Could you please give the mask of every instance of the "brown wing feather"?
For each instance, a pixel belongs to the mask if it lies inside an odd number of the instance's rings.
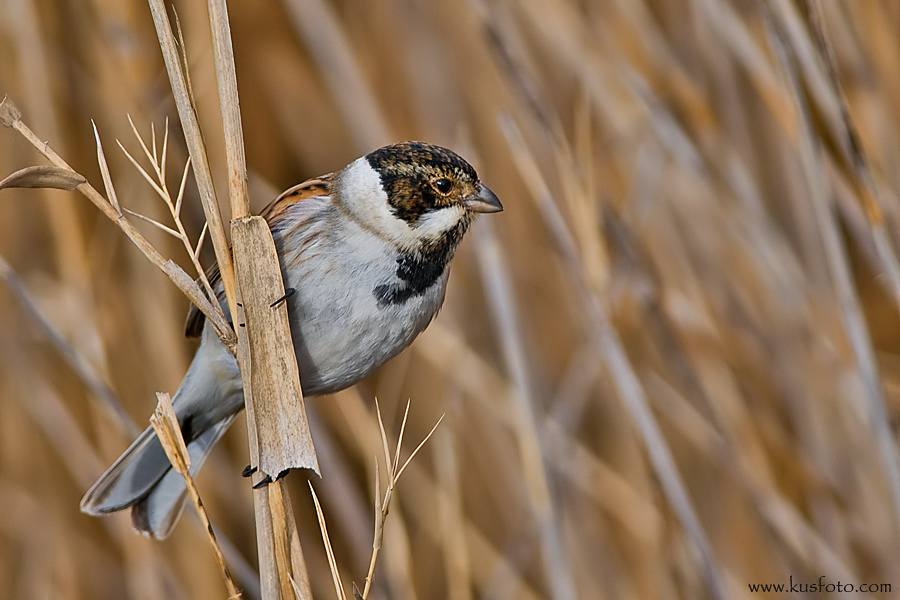
[[[319,177],[307,180],[286,190],[262,210],[259,214],[271,223],[276,218],[289,206],[315,197],[328,196],[331,192],[331,186],[334,180],[334,172]]]
[[[305,181],[286,190],[277,197],[259,213],[270,225],[282,215],[287,207],[311,198],[330,195],[334,172],[319,177]],[[201,335],[205,319],[204,315],[195,305],[191,305],[187,317],[185,327],[185,333],[187,337],[197,337]],[[221,280],[218,264],[214,263],[207,269],[206,274],[211,286],[215,289]],[[224,298],[224,293],[218,293],[219,301],[222,302]]]

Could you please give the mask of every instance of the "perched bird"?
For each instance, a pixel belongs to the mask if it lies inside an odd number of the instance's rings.
[[[291,333],[305,395],[313,396],[336,392],[359,381],[408,346],[436,315],[444,300],[450,260],[476,214],[502,211],[498,197],[480,181],[471,165],[449,149],[419,142],[404,142],[377,149],[340,170],[296,185],[278,196],[263,212],[275,241],[286,289],[294,291],[287,299]],[[173,471],[152,427],[147,429],[86,493],[80,510],[93,516],[131,508],[135,529],[162,539],[170,533],[183,507],[186,489],[182,477]],[[187,335],[202,337],[195,356],[172,402],[196,471],[244,405],[240,372],[236,361],[195,306],[187,319]],[[223,296],[217,270],[210,281]]]

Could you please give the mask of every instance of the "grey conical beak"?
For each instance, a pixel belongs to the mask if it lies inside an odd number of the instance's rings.
[[[487,187],[479,183],[478,193],[463,199],[462,205],[469,211],[479,213],[493,213],[502,211],[503,207],[498,197]]]

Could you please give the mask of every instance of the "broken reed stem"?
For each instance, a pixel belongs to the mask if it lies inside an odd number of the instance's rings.
[[[136,229],[132,223],[101,194],[85,180],[74,188],[86,197],[106,216],[118,226],[150,261],[164,272],[183,293],[198,307],[214,326],[220,338],[233,353],[236,343],[236,338],[220,309],[214,306],[193,279],[174,262],[166,258]],[[21,119],[21,113],[15,105],[7,96],[0,103],[0,124],[14,129],[54,165],[82,177],[52,149],[48,142],[41,141]]]
[[[260,461],[256,466],[266,474],[274,477],[288,468],[309,468],[318,472],[318,465],[308,426],[297,364],[292,343],[280,265],[270,229],[263,217],[250,217],[245,158],[231,35],[225,0],[209,0],[208,4],[229,174],[229,194],[233,217],[231,225],[234,261],[243,263],[237,272],[251,352],[251,365],[241,365],[245,378],[252,371],[256,377],[251,381],[252,397],[245,398],[245,404],[252,405],[255,424],[260,435]]]
[[[173,468],[184,478],[189,494],[206,531],[217,562],[220,568],[231,599],[237,599],[242,597],[234,582],[218,544],[208,516],[190,472],[190,457],[182,435],[181,429],[173,409],[169,393],[157,393],[158,405],[150,421]]]
[[[276,480],[279,473],[292,468],[310,468],[318,473],[318,464],[302,400],[298,368],[288,327],[289,322],[284,290],[274,244],[266,221],[259,216],[233,220],[232,227],[238,286],[242,307],[238,317],[246,326],[240,328],[240,363],[244,390],[251,463],[260,472]],[[269,497],[271,485],[254,490],[254,507],[257,512],[257,530],[263,598],[276,597],[277,589],[286,589],[290,580],[282,576],[275,544],[288,533],[283,528],[295,529],[292,513],[284,507],[270,510],[271,502]],[[296,572],[293,578],[299,580],[307,575]],[[282,514],[281,523],[275,523],[272,518]],[[281,565],[293,565],[292,561],[281,559]]]
[[[308,425],[296,359],[292,345],[286,307],[283,302],[271,303],[285,295],[278,258],[270,230],[262,217],[250,217],[245,155],[232,42],[226,0],[208,0],[208,8],[226,153],[234,258],[247,332],[239,340],[249,347],[241,355],[251,359],[240,363],[245,392],[248,428],[258,434],[249,438],[252,444],[258,444],[254,465],[262,472],[274,478],[284,470],[297,467],[310,468],[318,472],[318,464]],[[263,598],[275,597],[275,581],[284,600],[292,596],[297,582],[302,592],[308,592],[308,579],[298,539],[293,535],[297,530],[284,482],[277,482],[254,493],[254,506],[260,528],[257,534]],[[275,296],[268,298],[264,294],[275,291]],[[293,553],[300,553],[296,560],[292,560]]]

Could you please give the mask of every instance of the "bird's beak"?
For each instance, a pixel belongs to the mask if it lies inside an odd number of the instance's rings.
[[[462,204],[469,211],[477,213],[493,213],[502,211],[503,207],[498,197],[487,187],[480,183],[477,193],[463,199]]]

